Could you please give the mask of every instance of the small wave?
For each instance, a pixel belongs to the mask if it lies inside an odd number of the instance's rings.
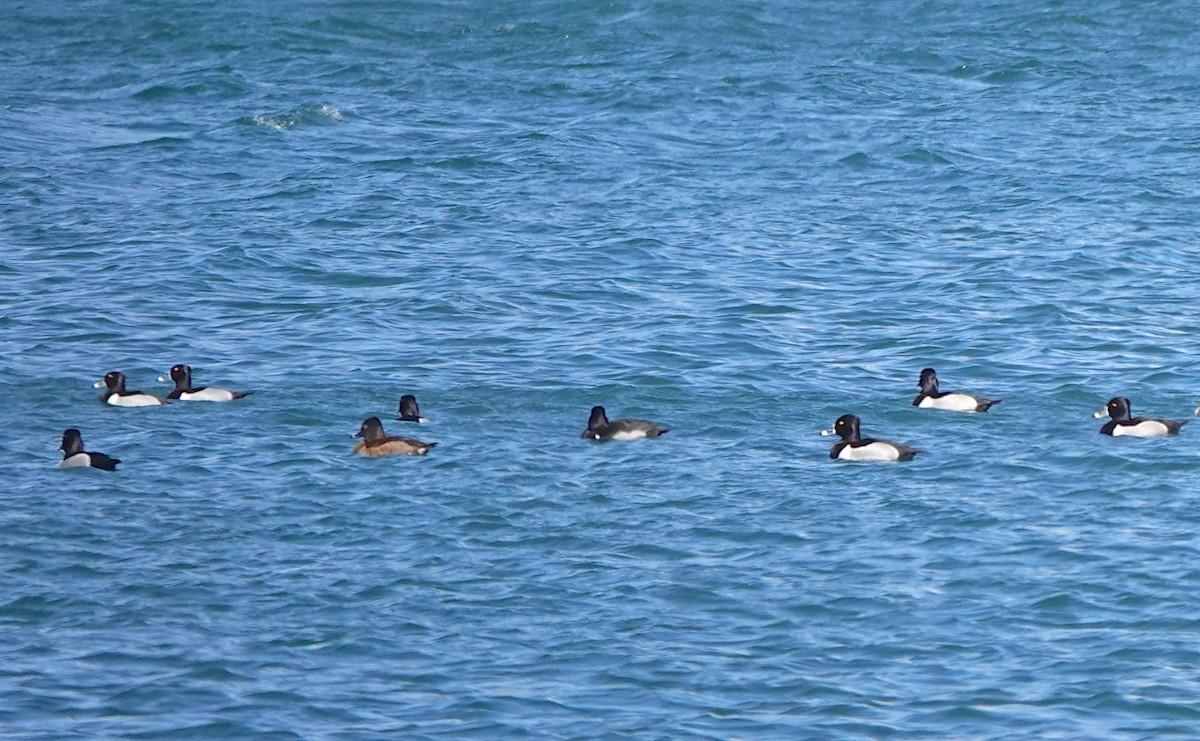
[[[345,121],[345,114],[335,106],[327,104],[316,105],[308,104],[285,112],[266,114],[257,114],[249,120],[254,125],[281,131],[289,131],[304,125]]]
[[[922,148],[917,148],[908,153],[901,156],[900,159],[907,163],[914,164],[949,165],[953,164],[950,160],[935,152]]]
[[[863,169],[871,166],[873,162],[870,156],[862,152],[856,152],[837,160],[841,164],[854,169]]]

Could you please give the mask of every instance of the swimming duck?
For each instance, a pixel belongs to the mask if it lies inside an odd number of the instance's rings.
[[[396,436],[387,436],[384,431],[380,420],[376,417],[372,417],[363,421],[359,431],[353,436],[364,438],[353,447],[353,454],[377,457],[398,454],[417,456],[423,456],[438,443],[426,443],[412,438]]]
[[[396,419],[403,421],[422,423],[428,422],[427,418],[421,416],[416,398],[412,395],[404,395],[400,398],[398,413],[401,415]]]
[[[599,440],[628,440],[657,437],[670,431],[648,420],[623,418],[610,421],[607,417],[603,406],[594,406],[591,410],[587,429],[581,434],[581,438]]]
[[[1100,433],[1113,436],[1155,437],[1177,434],[1188,420],[1172,420],[1152,418],[1132,417],[1130,401],[1124,397],[1113,397],[1106,406],[1094,413],[1094,418],[1101,418],[1107,415],[1112,418],[1100,428]]]
[[[58,468],[90,467],[113,472],[120,460],[101,453],[85,451],[80,431],[74,428],[70,428],[64,431],[60,448],[64,452],[63,459],[58,463]]]
[[[94,384],[94,388],[107,387],[100,398],[106,404],[125,407],[138,407],[159,405],[166,404],[164,400],[150,394],[140,391],[126,391],[124,374],[117,371],[113,371],[106,374],[102,380]]]
[[[929,408],[965,412],[986,412],[993,405],[998,404],[1002,401],[998,399],[993,400],[960,392],[939,392],[937,374],[933,368],[926,368],[921,371],[918,384],[922,391],[914,398],[912,405],[921,408]]]
[[[253,392],[238,392],[212,387],[203,387],[193,388],[191,384],[191,370],[190,366],[180,364],[172,367],[169,372],[169,377],[161,376],[157,379],[161,382],[173,381],[176,387],[167,395],[167,399],[177,399],[185,401],[204,401],[225,402],[243,398]]]
[[[860,434],[860,418],[852,414],[845,414],[838,418],[832,428],[820,431],[823,436],[838,435],[843,439],[833,445],[830,451],[830,458],[834,459],[860,461],[907,461],[921,451],[906,445],[885,440],[870,438],[862,438]]]

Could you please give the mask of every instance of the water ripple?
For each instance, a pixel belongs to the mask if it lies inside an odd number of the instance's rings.
[[[5,729],[17,737],[564,737],[795,737],[1130,738],[1192,735],[1197,663],[1194,424],[1173,440],[1107,439],[1090,413],[1115,394],[1131,396],[1139,413],[1185,418],[1196,405],[1195,184],[1193,9],[1167,1],[1150,13],[1112,3],[1015,11],[1009,7],[616,4],[606,8],[360,4],[259,9],[209,1],[117,15],[94,7],[20,7],[0,21],[11,42],[0,211],[0,405],[10,477],[0,521]],[[189,362],[206,384],[256,391],[240,402],[123,410],[102,406],[90,384],[117,368],[142,390],[174,363]],[[846,411],[862,415],[865,430],[927,451],[905,466],[836,465],[818,431]],[[935,414],[911,407],[918,369],[934,365],[947,386],[1006,400],[986,415]],[[439,442],[424,459],[356,459],[350,435],[372,414],[394,432]],[[591,405],[669,425],[665,438],[626,445],[579,440]],[[124,462],[116,473],[54,470],[59,435],[69,425]],[[403,393],[417,394],[428,425],[391,421]]]

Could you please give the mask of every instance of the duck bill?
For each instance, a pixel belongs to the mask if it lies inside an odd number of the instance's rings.
[[[171,379],[166,375],[161,375],[157,378],[158,382],[171,382]]]
[[[93,388],[101,388],[105,386],[106,384],[104,380],[99,380],[101,381],[98,381],[93,384]]]
[[[832,436],[838,434],[835,428],[831,427],[831,428],[821,430],[820,433],[821,436]]]
[[[1104,417],[1109,416],[1108,408],[1104,407],[1094,412],[1093,417],[1098,419]]]

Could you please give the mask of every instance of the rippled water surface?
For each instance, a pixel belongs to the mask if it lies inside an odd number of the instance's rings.
[[[1090,413],[1115,394],[1131,397],[1135,413],[1184,419],[1198,402],[1199,9],[1188,2],[1061,2],[1044,4],[699,2],[93,2],[19,3],[0,16],[5,71],[0,86],[0,449],[7,460],[0,537],[0,725],[11,738],[1130,738],[1195,737],[1200,718],[1199,423],[1166,440],[1102,438]],[[121,409],[101,405],[91,384],[116,369],[145,391],[175,362],[193,365],[196,382],[256,392],[242,402]],[[907,442],[925,451],[904,465],[837,463],[817,432],[847,411],[862,416],[864,432]],[[913,409],[918,371],[936,366],[945,387],[1005,399],[986,416]],[[389,430],[440,443],[426,458],[353,458],[351,433],[372,414]],[[598,444],[579,439],[591,405],[669,426],[659,440]],[[64,428],[79,427],[89,448],[122,458],[118,472],[55,469]],[[428,425],[391,421],[402,393],[417,395]]]

